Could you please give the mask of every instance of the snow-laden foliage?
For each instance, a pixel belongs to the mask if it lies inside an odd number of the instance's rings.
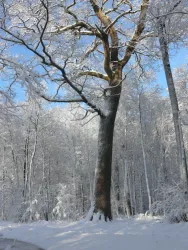
[[[97,137],[97,119],[87,124],[83,121],[73,121],[75,112],[73,116],[67,114],[68,107],[47,109],[43,109],[41,105],[35,105],[32,101],[20,107],[14,115],[9,113],[6,119],[1,120],[0,126],[1,132],[1,139],[0,198],[0,206],[1,218],[15,221],[48,220],[77,220],[86,216],[92,203],[94,179],[94,168],[96,159]],[[170,106],[167,98],[161,95],[159,88],[147,89],[142,95],[143,128],[146,156],[146,160],[149,167],[148,172],[149,186],[151,190],[154,214],[164,215],[164,203],[166,207],[165,216],[174,215],[178,217],[186,207],[179,189],[173,184],[179,182],[179,172],[176,161],[176,152],[174,131],[170,113]],[[114,153],[112,183],[112,208],[114,217],[124,217],[127,213],[127,208],[130,203],[130,215],[148,212],[148,203],[144,170],[139,121],[137,87],[129,81],[122,93],[127,98],[122,98],[117,118],[114,141]],[[30,175],[29,166],[32,166],[31,179],[31,190],[29,198],[28,182],[29,178],[25,179],[24,169],[25,163],[27,167],[27,175]],[[39,115],[37,132],[38,136],[34,158],[31,163],[36,137],[36,119]],[[169,182],[170,188],[159,189]],[[187,144],[187,129],[185,125],[185,141]],[[181,87],[177,92],[181,95]],[[183,118],[187,119],[184,111]]]
[[[152,210],[151,208],[152,213],[165,216],[169,221],[173,223],[174,222],[188,221],[188,206],[187,193],[186,195],[180,186],[181,185],[176,184],[172,186],[169,185],[163,186],[162,185],[158,191],[158,195],[162,198],[152,204]]]
[[[79,209],[77,210],[76,211],[74,207],[75,205],[74,198],[75,200],[74,187],[74,183],[71,183],[67,185],[61,184],[59,184],[57,190],[57,196],[56,198],[57,202],[55,206],[52,211],[52,218],[56,220],[72,220],[74,221],[79,218],[80,214],[79,213]]]

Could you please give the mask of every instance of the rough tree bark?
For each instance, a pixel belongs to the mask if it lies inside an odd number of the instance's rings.
[[[100,117],[99,131],[98,138],[98,155],[96,173],[95,180],[94,203],[94,214],[99,214],[99,219],[101,219],[101,216],[104,216],[105,221],[112,220],[111,203],[110,191],[111,187],[112,158],[113,138],[114,128],[116,115],[120,97],[121,89],[122,73],[121,66],[118,72],[118,79],[110,86],[112,86],[110,90],[109,96],[106,97],[105,104],[107,110],[104,117]],[[93,220],[93,214],[90,219]]]
[[[100,120],[98,140],[98,156],[95,181],[94,202],[94,208],[91,220],[96,213],[100,220],[103,215],[105,220],[112,220],[110,191],[111,187],[111,177],[113,138],[114,127],[117,110],[118,108],[121,91],[122,78],[122,74],[123,68],[127,65],[144,29],[144,23],[148,6],[149,0],[143,0],[141,6],[138,24],[137,25],[132,37],[126,49],[124,57],[121,61],[118,58],[119,51],[118,48],[118,33],[114,26],[114,24],[98,5],[96,0],[90,0],[91,4],[96,15],[101,22],[105,26],[107,33],[100,29],[98,30],[100,31],[104,49],[104,69],[109,79],[108,81],[109,85],[109,94],[105,101],[106,110],[104,116],[100,116]],[[108,37],[111,41],[111,47],[110,49]],[[111,62],[115,68],[110,67]]]

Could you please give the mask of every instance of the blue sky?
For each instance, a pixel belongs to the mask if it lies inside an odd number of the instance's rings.
[[[188,48],[184,48],[176,51],[175,50],[171,50],[171,55],[170,60],[172,68],[173,69],[182,65],[186,63],[188,63]],[[163,94],[165,95],[167,94],[166,89],[167,87],[166,80],[162,64],[162,61],[159,65],[158,70],[156,73],[156,83],[160,85],[161,86],[163,90]],[[16,89],[16,101],[24,101],[25,99],[25,92],[23,88],[22,88],[17,84],[15,84],[14,89],[15,91]],[[20,48],[17,48],[17,53],[19,53],[20,52]],[[0,83],[2,87],[3,83],[0,79]],[[29,56],[30,55],[26,53],[26,55],[27,55]],[[14,53],[15,55],[15,51],[14,49]],[[54,89],[53,86],[52,89]],[[22,53],[23,55],[23,50]]]
[[[170,59],[172,70],[177,67],[179,67],[184,64],[188,63],[188,49],[184,48],[177,51],[171,51],[171,55]],[[166,93],[165,89],[167,88],[167,85],[164,70],[161,61],[159,71],[156,73],[157,77],[156,81],[163,89],[164,87],[164,94]]]

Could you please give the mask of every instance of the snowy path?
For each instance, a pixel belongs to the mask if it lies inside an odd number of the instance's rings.
[[[188,223],[170,224],[163,222],[163,224],[160,220],[142,217],[138,217],[137,219],[123,220],[117,220],[110,223],[103,223],[83,222],[85,221],[71,223],[55,222],[40,222],[29,224],[17,224],[6,222],[0,222],[0,234],[2,233],[4,238],[12,238],[32,243],[37,245],[47,250],[116,250],[127,250],[125,249],[134,250],[188,250]]]

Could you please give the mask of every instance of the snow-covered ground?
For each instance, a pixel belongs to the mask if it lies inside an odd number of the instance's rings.
[[[84,221],[71,223],[57,222],[39,222],[27,224],[17,224],[10,222],[0,222],[0,235],[4,234],[0,237],[11,238],[24,241],[35,244],[47,250],[127,250],[188,250],[188,223],[170,224],[166,222],[162,222],[160,219],[141,216],[136,217],[138,218],[123,220],[116,220],[107,223],[103,222],[93,223],[95,222],[86,222]]]

